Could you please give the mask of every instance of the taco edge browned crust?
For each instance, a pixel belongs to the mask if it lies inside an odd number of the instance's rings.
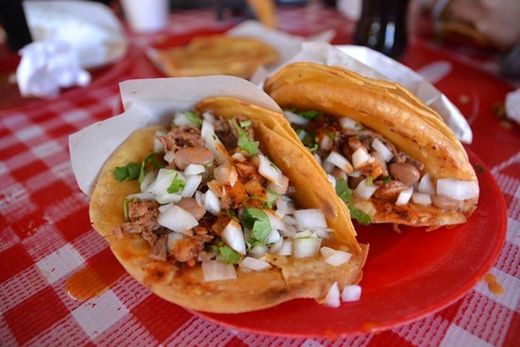
[[[346,219],[342,227],[349,243],[347,248],[345,239],[329,241],[337,248],[347,250],[352,254],[351,260],[342,266],[334,267],[325,263],[319,256],[305,259],[289,259],[279,256],[274,261],[279,265],[262,272],[238,272],[238,279],[230,281],[204,282],[200,265],[190,268],[180,269],[170,262],[154,260],[149,257],[150,247],[139,235],[124,234],[122,240],[112,236],[112,230],[124,221],[122,207],[125,197],[138,190],[138,183],[130,181],[118,182],[112,176],[113,169],[132,161],[139,162],[151,151],[153,134],[162,127],[151,127],[136,131],[123,143],[109,159],[102,170],[91,198],[90,209],[90,217],[94,228],[107,239],[115,256],[132,276],[162,298],[188,308],[210,312],[229,313],[245,312],[270,307],[295,298],[308,298],[323,299],[332,284],[337,281],[341,286],[358,282],[362,276],[362,270],[369,247],[357,245],[352,226],[342,204],[333,199],[323,211],[328,221],[336,219],[336,223]],[[211,110],[218,116],[227,117],[218,112],[219,107],[229,106],[231,117],[234,110],[243,110],[239,113],[252,119],[258,133],[262,150],[287,174],[284,163],[266,149],[265,143],[272,143],[279,153],[300,153],[302,161],[308,160],[305,149],[300,149],[298,144],[288,139],[277,121],[268,120],[264,123],[255,121],[255,117],[266,117],[277,114],[235,99],[225,98],[213,98],[202,101],[197,107],[198,111]],[[313,172],[313,166],[309,165],[307,169],[302,165],[301,170]],[[319,195],[322,189],[315,189],[314,194]],[[319,200],[313,197],[314,204]]]
[[[475,172],[462,145],[436,112],[432,110],[399,84],[366,78],[348,70],[314,63],[294,63],[286,66],[265,81],[264,90],[283,108],[295,108],[303,110],[317,110],[337,118],[348,116],[380,134],[393,143],[397,148],[425,165],[426,170],[433,179],[450,178],[468,181],[477,181]],[[432,206],[416,206],[401,207],[379,201],[370,205],[366,201],[354,197],[354,205],[369,214],[375,223],[391,223],[433,227],[443,225],[464,223],[475,209],[477,200],[464,202],[464,212],[442,210]]]

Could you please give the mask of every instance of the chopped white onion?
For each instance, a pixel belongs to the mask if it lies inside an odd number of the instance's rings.
[[[335,249],[328,247],[325,246],[320,248],[320,252],[323,257],[326,258],[334,254],[336,251]]]
[[[269,253],[275,254],[282,248],[284,239],[282,238],[281,238],[269,248]]]
[[[164,149],[162,142],[157,138],[160,137],[161,137],[166,135],[167,133],[166,132],[162,130],[159,130],[155,132],[155,134],[153,142],[153,151],[156,153],[162,152]]]
[[[343,290],[341,294],[341,298],[343,302],[350,302],[357,301],[360,299],[362,290],[361,286],[357,285],[353,284],[355,285],[346,285]]]
[[[235,161],[242,162],[246,161],[246,158],[241,152],[237,152],[235,153],[231,156]]]
[[[353,153],[352,158],[352,163],[355,169],[359,169],[374,160],[373,159],[364,147],[360,147]]]
[[[253,247],[250,249],[249,254],[257,258],[259,258],[266,254],[268,250],[266,246],[262,245],[257,245]]]
[[[300,125],[304,125],[308,123],[309,121],[309,119],[303,117],[293,112],[289,111],[284,111],[284,113],[289,122],[295,124]]]
[[[417,192],[412,194],[412,199],[414,203],[424,205],[431,205],[432,202],[431,199],[430,195],[425,193],[419,193]]]
[[[294,234],[293,237],[294,239],[298,238],[302,238],[315,237],[315,234],[310,230],[303,230],[305,231],[301,231]]]
[[[320,149],[327,151],[331,149],[333,144],[332,140],[329,136],[325,135],[322,139],[320,143]]]
[[[282,238],[280,234],[277,229],[273,228],[265,241],[269,244],[275,243],[279,241]]]
[[[426,173],[420,180],[418,188],[419,192],[424,193],[431,194],[429,195],[435,194],[436,189],[428,173]]]
[[[276,253],[276,254],[284,256],[288,256],[292,255],[292,241],[290,240],[283,240],[282,246],[280,248]]]
[[[328,228],[324,229],[320,229],[322,228],[318,229],[312,229],[312,232],[318,237],[323,238],[325,239],[329,237],[329,233],[333,231],[333,230]]]
[[[168,189],[174,179],[178,179],[185,180],[182,174],[175,170],[161,168],[159,171],[155,181],[146,188],[146,191],[154,194],[159,196],[161,195],[168,194]]]
[[[362,174],[361,171],[353,171],[349,173],[348,172],[348,176],[352,177],[357,178],[361,177]]]
[[[388,162],[393,158],[393,154],[392,153],[381,141],[376,138],[372,143],[372,146],[375,151],[380,154],[384,161]]]
[[[205,194],[199,191],[198,190],[195,194],[195,198],[196,202],[199,206],[204,207],[205,198]]]
[[[398,197],[396,201],[396,205],[398,206],[407,205],[410,200],[412,196],[414,189],[413,191],[413,187],[408,187],[408,188],[400,192]]]
[[[349,253],[342,251],[336,250],[333,254],[326,257],[325,258],[325,262],[333,266],[339,266],[349,261],[352,255]]]
[[[437,194],[441,195],[457,200],[464,200],[473,198],[478,197],[479,193],[479,186],[477,181],[465,181],[453,179],[439,179],[437,182]]]
[[[206,168],[202,165],[198,164],[190,164],[185,168],[184,173],[184,175],[188,176],[197,175],[204,173],[205,169]]]
[[[281,217],[283,218],[284,216],[288,214],[292,214],[294,211],[294,204],[289,200],[279,198],[276,203],[277,211],[276,209],[276,214]]]
[[[159,212],[164,213],[174,206],[173,204],[169,203],[168,204],[160,206],[159,207]]]
[[[197,219],[189,212],[185,210],[178,206],[173,206],[173,205],[167,209],[163,212],[159,211],[158,221],[157,219],[158,224],[176,232],[184,232],[198,225]]]
[[[206,146],[212,153],[219,164],[227,163],[228,159],[227,155],[225,148],[220,140],[216,135],[214,131],[214,127],[213,124],[205,120],[204,120],[202,124],[201,132],[201,136]]]
[[[282,173],[268,158],[263,155],[259,154],[258,156],[259,160],[259,171],[260,175],[261,175],[270,181],[275,183],[280,184],[283,178],[283,174]]]
[[[322,165],[322,161],[320,156],[319,155],[315,153],[313,156],[315,160],[316,160],[319,165]]]
[[[363,179],[358,185],[353,192],[355,196],[360,198],[366,200],[370,199],[371,197],[375,192],[378,188],[378,186],[373,184],[369,185],[367,181],[367,179]]]
[[[318,238],[311,238],[307,237],[305,238],[298,238],[293,240],[293,257],[300,258],[311,257],[318,253],[320,248],[322,239]]]
[[[238,278],[234,266],[230,264],[226,264],[219,261],[207,261],[203,262],[201,266],[202,268],[204,280],[206,282],[224,280],[232,280]]]
[[[198,175],[194,175],[196,176],[188,176],[186,180],[186,184],[182,193],[183,198],[184,197],[191,197],[194,195],[198,188],[202,180],[202,176]]]
[[[289,179],[287,176],[283,175],[282,176],[281,181],[277,183],[271,182],[268,187],[272,189],[275,193],[280,194],[286,194],[287,191],[289,186]]]
[[[182,195],[173,193],[168,193],[166,194],[155,196],[155,200],[160,204],[164,204],[173,203],[179,202],[182,198]]]
[[[321,210],[317,209],[306,209],[304,210],[296,210],[294,213],[297,222],[297,226],[299,230],[311,229],[316,228],[327,228],[327,224],[324,216]]]
[[[140,189],[142,192],[146,191],[146,190],[155,179],[156,177],[156,173],[152,171],[151,171],[146,174],[145,174],[141,183],[140,184]]]
[[[168,151],[168,153],[167,151],[163,157],[164,160],[170,164],[172,163],[175,157],[175,156],[174,152],[170,151]]]
[[[326,307],[327,306],[335,308],[339,307],[341,305],[340,298],[340,293],[339,288],[337,282],[333,282],[335,283],[331,286],[323,303]]]
[[[241,254],[246,254],[246,249],[243,232],[241,227],[239,223],[234,220],[230,220],[224,229],[221,236],[224,242],[230,247],[236,251]]]
[[[202,114],[204,120],[211,124],[213,124],[215,121],[214,115],[210,112],[207,111]]]
[[[269,222],[272,228],[276,230],[283,230],[287,229],[287,226],[285,224],[276,214],[269,210],[264,210],[264,211],[267,215],[269,219]]]
[[[216,195],[210,190],[209,190],[205,193],[204,206],[205,210],[209,212],[214,215],[217,215],[221,210],[221,206],[220,201]]]
[[[152,193],[146,192],[142,193],[140,193],[132,194],[127,196],[126,199],[130,199],[147,200],[151,200],[155,197]]]
[[[336,178],[333,176],[329,174],[328,173],[327,178],[328,180],[334,189],[336,188]]]
[[[286,224],[286,229],[284,230],[279,230],[280,234],[285,237],[293,237],[296,233],[297,232],[295,227],[292,225]]]
[[[271,268],[271,265],[267,262],[263,260],[258,259],[251,257],[246,256],[241,262],[239,265],[240,268],[245,268],[251,270],[258,271],[262,271]]]
[[[176,112],[174,116],[174,120],[173,121],[174,125],[179,126],[192,126],[192,124],[186,116],[187,115],[183,112]]]
[[[322,165],[325,172],[330,173],[328,174],[332,173],[335,167],[331,162],[325,161],[320,165]]]
[[[297,223],[296,218],[292,217],[294,216],[287,215],[283,217],[283,220],[286,225],[290,225],[295,226]]]
[[[341,126],[345,129],[356,130],[360,130],[363,128],[361,124],[358,122],[350,118],[346,117],[342,117],[339,121]]]
[[[343,156],[335,151],[334,151],[329,154],[325,160],[325,161],[330,163],[342,170],[348,173],[353,171],[353,168],[349,161]]]

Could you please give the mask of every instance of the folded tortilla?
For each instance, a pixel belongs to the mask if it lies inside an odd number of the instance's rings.
[[[237,271],[238,279],[209,282],[204,282],[200,263],[192,267],[180,267],[169,261],[153,260],[150,256],[150,246],[140,235],[124,233],[122,239],[113,235],[113,230],[125,221],[122,208],[125,197],[140,190],[137,181],[117,181],[113,176],[113,170],[130,162],[141,162],[153,147],[153,136],[160,127],[145,128],[135,132],[116,150],[103,167],[92,195],[90,205],[90,218],[94,228],[108,241],[114,254],[131,275],[157,295],[169,301],[191,309],[221,313],[237,313],[267,308],[295,298],[306,298],[323,299],[334,282],[342,286],[360,281],[368,247],[357,243],[353,226],[342,202],[338,199],[323,173],[315,168],[311,159],[302,145],[286,134],[287,124],[281,115],[233,98],[218,97],[202,100],[196,108],[199,112],[212,111],[215,116],[228,119],[241,115],[251,120],[262,152],[289,178],[296,191],[293,198],[300,208],[316,208],[321,209],[327,221],[327,225],[334,230],[332,237],[323,244],[352,253],[350,261],[337,267],[327,264],[319,254],[311,258],[297,258],[270,255],[268,261],[274,266],[269,270],[246,272]]]
[[[405,206],[396,206],[394,202],[390,202],[374,198],[366,200],[354,197],[354,204],[372,217],[372,222],[379,223],[386,222],[416,226],[436,226],[463,223],[476,207],[478,196],[478,184],[475,172],[462,145],[436,112],[428,107],[408,91],[396,83],[370,79],[342,68],[312,63],[301,62],[287,65],[265,81],[265,90],[282,108],[319,111],[337,122],[345,117],[360,123],[364,128],[376,133],[392,144],[400,151],[424,165],[420,176],[428,173],[434,183],[441,179],[451,179],[459,181],[476,183],[476,196],[463,201],[457,210],[440,208],[433,205],[409,203]]]

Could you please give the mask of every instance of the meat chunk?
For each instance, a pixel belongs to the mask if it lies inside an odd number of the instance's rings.
[[[184,198],[176,204],[178,206],[192,214],[197,220],[199,220],[204,216],[205,212],[206,212],[204,208],[197,204],[196,200],[193,198]]]
[[[173,246],[173,248],[169,250],[171,255],[175,258],[176,261],[181,262],[187,262],[196,259],[197,255],[203,250],[203,245],[199,241],[194,238],[184,238],[186,239],[181,239],[176,242]]]
[[[407,189],[407,186],[402,183],[398,181],[392,181],[384,184],[379,187],[374,194],[375,197],[380,199],[387,200],[396,200],[399,195],[401,191]]]
[[[200,134],[200,130],[196,128],[187,126],[183,126],[181,127],[175,127],[171,130],[164,136],[159,137],[159,139],[163,145],[166,152],[171,151],[175,152],[180,149],[188,147],[203,147],[204,143],[202,139]]]
[[[389,171],[392,176],[396,179],[400,181],[404,184],[408,186],[415,184],[420,178],[420,173],[418,169],[414,166],[410,164],[406,163],[393,163],[389,165]]]
[[[152,259],[160,260],[164,260],[164,262],[167,258],[167,246],[168,236],[165,234],[159,237],[153,246],[149,254]]]
[[[174,161],[175,165],[179,170],[183,170],[190,164],[196,164],[205,165],[213,161],[214,157],[212,153],[207,149],[203,147],[187,147],[178,150],[175,154]]]
[[[128,203],[128,214],[130,222],[156,221],[158,216],[159,210],[159,204],[154,200],[135,200]]]
[[[215,133],[222,142],[226,148],[226,149],[231,150],[237,147],[238,135],[231,125],[227,120],[217,119],[214,124]]]

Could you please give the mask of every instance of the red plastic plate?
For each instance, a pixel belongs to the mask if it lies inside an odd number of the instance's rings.
[[[337,309],[325,307],[312,300],[294,300],[269,309],[241,314],[213,314],[198,312],[192,312],[203,318],[232,328],[277,336],[304,337],[326,336],[331,338],[379,331],[414,321],[440,310],[453,303],[474,287],[490,269],[495,262],[505,239],[506,223],[506,207],[502,194],[488,169],[478,175],[480,186],[480,196],[478,208],[465,224],[453,227],[447,227],[428,232],[421,228],[402,228],[401,235],[394,231],[391,225],[372,225],[367,227],[357,226],[360,242],[370,244],[370,250],[361,284],[363,291],[361,300],[353,303],[344,303]],[[474,153],[468,151],[472,164],[482,163]]]

